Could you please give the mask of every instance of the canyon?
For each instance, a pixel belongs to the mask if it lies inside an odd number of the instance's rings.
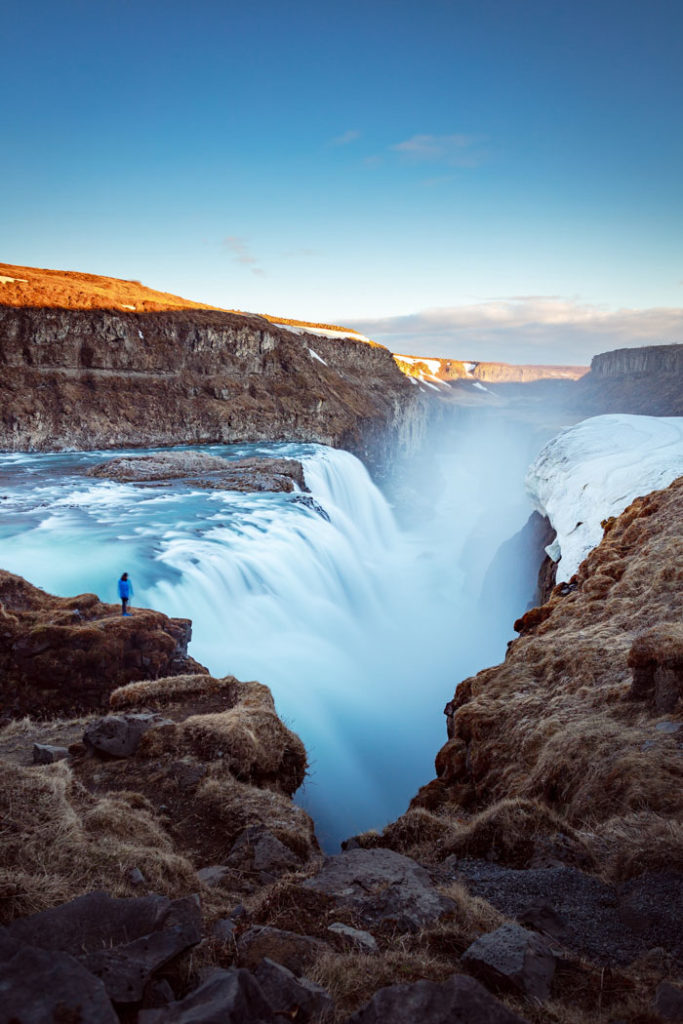
[[[561,420],[581,419],[581,403],[614,413],[679,409],[682,345],[604,354],[586,368],[555,368],[561,380],[543,380],[543,368],[491,369],[484,386],[520,388],[500,406],[464,408],[454,387],[410,382],[387,350],[339,327],[200,308],[133,283],[3,265],[1,279],[15,299],[0,307],[4,519],[16,516],[18,530],[2,535],[7,563],[48,566],[61,594],[93,569],[104,587],[120,557],[137,558],[135,576],[167,613],[139,607],[128,621],[94,594],[55,598],[7,571],[0,574],[2,834],[0,972],[13,1020],[28,1020],[34,991],[53,992],[50,1012],[91,1021],[298,1021],[575,1024],[598,1019],[643,1024],[679,1019],[681,993],[681,630],[683,491],[674,452],[665,479],[638,492],[638,461],[624,471],[635,495],[608,509],[600,528],[562,520],[562,479],[576,468],[576,493],[584,495],[586,457],[601,429],[629,447],[627,422],[587,421],[583,450],[565,430],[536,463],[538,513],[526,529],[520,477]],[[298,704],[302,723],[318,706],[317,684],[333,679],[324,740],[346,771],[345,790],[372,791],[373,756],[385,774],[402,775],[426,718],[439,717],[429,678],[439,665],[449,683],[446,741],[436,753],[435,774],[387,825],[346,836],[341,853],[324,855],[308,808],[292,800],[317,759],[290,724]],[[570,571],[533,594],[536,566],[518,560],[559,544]],[[294,664],[304,683],[264,687],[265,637],[273,635],[279,669]],[[336,739],[354,708],[366,721],[355,742],[373,754],[359,763]],[[361,457],[415,528],[398,527],[387,502],[349,451]],[[528,412],[546,384],[572,396],[560,410]],[[340,818],[345,795],[328,788],[321,801]],[[189,658],[186,611],[205,657]],[[150,452],[139,449],[200,444],[211,452]],[[657,450],[657,425],[638,428],[646,449]],[[79,558],[46,558],[55,538]],[[243,666],[258,666],[259,682],[239,682]]]

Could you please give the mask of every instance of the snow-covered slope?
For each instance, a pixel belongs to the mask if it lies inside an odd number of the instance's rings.
[[[547,516],[557,532],[557,539],[546,551],[557,563],[557,580],[569,580],[588,553],[602,538],[601,521],[619,514],[637,497],[667,486],[683,473],[683,419],[618,414],[593,417],[568,428],[546,445],[528,471],[525,484],[538,511]]]

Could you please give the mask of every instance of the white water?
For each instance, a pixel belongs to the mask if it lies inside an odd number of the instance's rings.
[[[209,449],[232,458],[257,452],[300,457],[313,498],[326,513],[300,502],[301,496],[200,491],[177,486],[151,488],[83,478],[82,468],[117,453],[0,456],[0,564],[52,592],[68,595],[91,591],[113,602],[117,577],[127,569],[135,586],[134,603],[193,619],[191,654],[214,674],[261,680],[272,688],[280,716],[305,740],[312,771],[298,799],[314,816],[322,843],[330,847],[344,837],[370,827],[381,827],[404,811],[412,794],[433,776],[433,757],[446,738],[441,709],[462,677],[501,658],[516,608],[487,617],[475,600],[487,564],[497,545],[522,525],[529,511],[522,497],[522,471],[499,438],[493,465],[482,464],[482,448],[470,444],[439,458],[443,479],[420,522],[409,531],[399,529],[387,502],[354,455],[314,445],[247,446]],[[501,477],[519,480],[500,505]]]

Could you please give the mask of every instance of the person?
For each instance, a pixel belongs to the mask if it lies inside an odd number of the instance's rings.
[[[118,590],[122,605],[122,616],[126,617],[130,617],[130,614],[127,609],[129,600],[134,594],[132,583],[128,576],[128,572],[124,572],[118,581]]]

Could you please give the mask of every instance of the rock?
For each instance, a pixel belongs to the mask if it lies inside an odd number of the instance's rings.
[[[12,922],[6,930],[13,938],[46,950],[67,952],[75,956],[126,945],[130,942],[164,929],[181,928],[185,943],[189,946],[201,938],[201,915],[198,901],[194,896],[172,901],[166,897],[153,895],[143,897],[113,898],[103,892],[93,892],[77,898],[67,903]]]
[[[214,887],[218,886],[227,878],[233,875],[233,869],[225,865],[212,865],[197,870],[197,876],[202,884],[208,887]]]
[[[229,970],[217,969],[196,989],[181,1001],[171,1003],[161,1008],[140,1011],[137,1024],[277,1024],[277,1020],[257,981],[249,971],[237,968]]]
[[[145,877],[138,867],[130,868],[126,873],[126,879],[131,885],[136,886],[144,885],[146,881]]]
[[[299,1021],[318,1020],[331,1012],[333,1008],[332,998],[325,989],[305,978],[296,978],[294,974],[284,966],[265,957],[254,972],[263,993],[277,1018]]]
[[[190,486],[248,492],[270,491],[291,493],[296,488],[303,492],[308,491],[305,481],[302,464],[296,459],[260,457],[232,460],[196,451],[171,451],[157,453],[153,455],[116,457],[92,467],[85,472],[89,476],[131,482],[147,482],[169,480],[184,480]]]
[[[119,1024],[102,982],[87,970],[71,955],[32,947],[0,935],[0,1021],[4,1024],[48,1024],[71,1021],[81,1024]]]
[[[237,923],[233,920],[229,918],[220,918],[214,924],[212,930],[212,937],[222,942],[229,942],[233,940],[235,931],[237,927]]]
[[[157,1008],[165,1006],[175,1001],[175,995],[169,982],[165,978],[158,981],[153,981],[149,983],[145,990],[143,998],[143,1008]]]
[[[646,873],[621,884],[617,889],[619,920],[639,937],[645,949],[660,946],[669,949],[675,954],[680,954],[683,949],[683,932],[680,925],[683,920],[683,872],[670,870]]]
[[[258,825],[249,827],[242,832],[233,845],[228,858],[229,863],[240,870],[252,872],[258,875],[259,881],[263,884],[273,881],[285,873],[301,867],[302,861],[283,843],[263,826]]]
[[[654,1007],[657,1013],[663,1018],[668,1021],[683,1021],[683,989],[665,980],[660,983],[657,988],[654,1001]]]
[[[13,719],[29,713],[33,717],[78,716],[86,712],[101,713],[113,690],[129,682],[192,673],[207,673],[186,653],[191,633],[191,620],[169,618],[161,613],[146,609],[137,609],[131,618],[122,618],[120,607],[103,603],[92,593],[70,598],[53,597],[18,576],[0,570],[0,602],[5,610],[0,633],[0,705]],[[76,619],[72,613],[77,602],[80,614]]]
[[[238,964],[253,970],[265,957],[282,965],[297,975],[301,975],[310,964],[322,953],[330,949],[325,943],[313,937],[265,926],[256,926],[247,930],[238,940]]]
[[[50,764],[60,760],[69,758],[69,749],[64,747],[45,744],[35,743],[33,747],[32,758],[34,764]]]
[[[328,931],[340,936],[350,941],[350,943],[366,952],[377,952],[378,946],[374,937],[367,931],[356,929],[342,923],[336,922],[328,926]]]
[[[567,937],[567,923],[548,903],[540,902],[532,904],[525,908],[517,915],[517,919],[520,924],[529,926],[561,942]]]
[[[89,749],[114,757],[125,758],[134,754],[144,733],[153,727],[172,723],[158,714],[150,713],[132,713],[122,716],[108,716],[96,720],[88,725],[83,736],[83,741]]]
[[[390,986],[379,990],[367,1005],[350,1017],[347,1024],[430,1024],[525,1024],[524,1019],[511,1012],[474,979],[456,974],[442,984],[424,980],[415,983]]]
[[[387,924],[403,932],[416,932],[425,925],[455,909],[453,901],[441,895],[434,887],[428,872],[412,859],[387,849],[378,848],[369,850],[354,849],[326,859],[321,871],[303,883],[303,887],[322,892],[334,898],[339,906],[351,908],[361,922],[369,926]]]
[[[683,723],[677,722],[664,721],[656,724],[655,729],[660,732],[667,734],[673,734],[678,732],[683,727]]]
[[[529,931],[516,924],[506,924],[492,932],[479,937],[465,952],[462,957],[463,965],[488,985],[498,988],[518,990],[528,997],[543,1001],[548,998],[556,964],[556,958],[547,942],[539,935]]]
[[[188,928],[179,923],[161,931],[157,931],[126,945],[107,950],[96,951],[81,958],[83,965],[93,974],[101,979],[110,998],[118,1004],[138,1003],[142,998],[145,988],[154,973],[182,952],[201,940],[201,929]]]
[[[632,670],[632,686],[629,696],[633,699],[650,700],[659,714],[668,713],[675,709],[683,693],[683,627],[678,623],[660,623],[637,635],[631,646],[628,657],[628,664]]]

